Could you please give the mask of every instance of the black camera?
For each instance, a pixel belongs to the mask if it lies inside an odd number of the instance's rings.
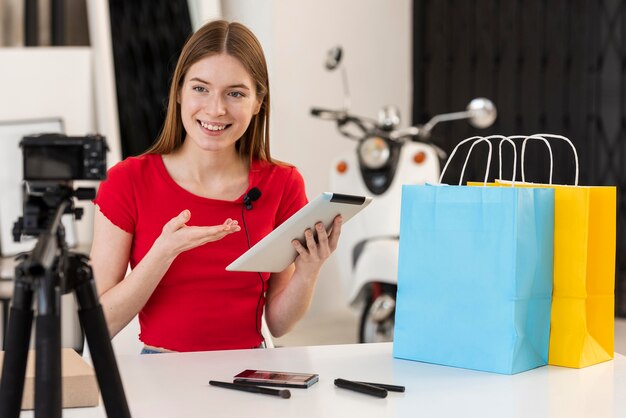
[[[73,137],[55,133],[46,133],[37,135],[25,136],[20,142],[23,158],[23,214],[13,226],[13,237],[16,242],[20,240],[22,235],[37,236],[46,231],[49,226],[54,223],[56,216],[71,212],[78,221],[82,217],[83,209],[75,207],[73,199],[90,200],[95,198],[95,187],[73,189],[72,180],[102,180],[106,178],[106,154],[108,148],[104,137],[98,134],[81,137]]]
[[[58,132],[25,136],[20,142],[23,152],[23,173],[25,181],[53,181],[76,180],[101,180],[106,178],[106,153],[108,148],[104,137],[97,134],[81,137],[67,136]]]

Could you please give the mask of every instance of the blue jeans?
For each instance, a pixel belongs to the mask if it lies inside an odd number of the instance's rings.
[[[160,354],[164,352],[150,349],[144,347],[141,351],[140,354]]]

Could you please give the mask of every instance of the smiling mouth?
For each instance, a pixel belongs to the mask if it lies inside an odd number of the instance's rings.
[[[202,121],[198,121],[200,125],[204,128],[208,130],[217,132],[218,131],[222,131],[226,129],[232,125],[230,124],[223,124],[207,123]]]

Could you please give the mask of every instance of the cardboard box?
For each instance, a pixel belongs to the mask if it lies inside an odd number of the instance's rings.
[[[90,407],[99,405],[99,392],[95,373],[92,367],[87,363],[72,348],[62,348],[62,404],[63,408],[77,407]],[[35,354],[34,350],[30,350],[29,352],[25,378],[23,399],[22,400],[22,409],[34,409],[35,367]],[[0,351],[0,372],[2,368],[4,352]]]

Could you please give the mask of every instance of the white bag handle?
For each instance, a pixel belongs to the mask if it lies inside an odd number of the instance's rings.
[[[484,181],[483,183],[485,187],[488,179],[489,171],[491,163],[492,151],[492,147],[491,143],[488,139],[483,137],[474,141],[471,146],[466,157],[460,176],[459,185],[462,185],[462,182],[468,161],[473,149],[477,143],[482,142],[486,142],[489,147],[488,159],[487,164]]]
[[[502,174],[502,143],[505,141],[509,142],[513,148],[513,177],[511,177],[511,181],[515,184],[515,178],[517,175],[517,148],[513,139],[517,139],[526,138],[526,135],[512,135],[507,137],[500,135],[494,135],[492,136],[502,138],[498,146],[498,156],[499,154],[498,163],[498,178],[503,181]]]
[[[575,178],[574,185],[578,187],[579,177],[579,163],[577,151],[574,145],[571,140],[566,137],[560,135],[552,134],[547,134],[542,133],[538,134],[535,134],[530,137],[538,137],[560,139],[568,143],[573,151],[575,162]],[[522,177],[524,180],[524,152],[525,140],[522,149]],[[551,165],[550,172],[550,184],[552,184],[552,153],[550,152]]]
[[[516,150],[516,146],[514,142],[510,139],[502,135],[492,135],[484,138],[484,139],[487,140],[498,138],[500,138],[499,147],[499,178],[502,178],[502,143],[506,141],[506,142],[510,143],[513,148],[514,154],[513,171],[511,187],[513,187],[516,180],[517,158]],[[463,177],[471,152],[471,148],[466,157],[461,174],[461,178]],[[481,140],[477,140],[472,144],[472,148],[478,142]]]
[[[526,182],[525,175],[525,163],[524,165],[525,157],[525,150],[527,141],[531,139],[538,139],[543,141],[546,145],[548,149],[549,153],[550,161],[549,180],[549,184],[552,184],[553,170],[553,155],[551,147],[548,141],[544,137],[537,134],[536,134],[525,137],[525,138],[522,144],[521,159],[521,164],[522,182]],[[521,136],[516,136],[514,137],[518,138]]]
[[[489,171],[491,165],[492,151],[492,147],[491,143],[487,138],[481,137],[473,142],[469,150],[461,172],[459,181],[459,185],[462,185],[462,182],[468,161],[471,154],[475,145],[481,142],[485,142],[488,144],[489,148],[487,164],[484,181],[483,183],[485,187],[488,179]]]
[[[446,162],[442,171],[441,172],[439,179],[439,183],[441,184],[445,173],[450,163],[457,151],[459,147],[465,143],[483,138],[483,137],[479,136],[475,136],[463,140],[457,144],[451,153]],[[489,158],[490,160],[490,155]]]

